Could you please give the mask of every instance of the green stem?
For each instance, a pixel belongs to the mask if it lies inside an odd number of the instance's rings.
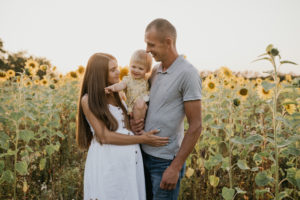
[[[273,55],[272,57],[272,63],[274,67],[274,76],[275,88],[274,93],[273,110],[273,123],[274,135],[275,153],[275,190],[275,199],[278,200],[279,198],[279,160],[277,141],[277,126],[276,122],[277,108],[277,89],[278,91],[277,84],[277,75],[276,66]]]

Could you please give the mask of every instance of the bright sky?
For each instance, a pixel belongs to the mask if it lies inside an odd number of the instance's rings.
[[[288,59],[300,64],[300,0],[177,0],[108,0],[104,1],[98,0],[93,1],[89,0],[0,0],[0,37],[4,42],[4,48],[12,52],[27,50],[29,54],[48,58],[63,73],[76,69],[78,65],[86,65],[88,59],[94,52],[107,52],[117,57],[120,66],[128,65],[131,54],[136,50],[145,48],[144,37],[144,30],[148,23],[156,18],[167,18],[176,28],[178,33],[177,48],[179,54],[185,54],[190,62],[200,70],[215,70],[224,65],[235,71],[242,71],[246,70],[259,71],[271,70],[272,66],[266,61],[251,63],[257,56],[264,52],[266,46],[271,43],[278,48],[283,59]],[[281,67],[281,71],[286,73],[291,72],[300,74],[300,66],[285,65]]]

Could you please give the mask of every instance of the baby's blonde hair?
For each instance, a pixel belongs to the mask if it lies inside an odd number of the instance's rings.
[[[135,51],[132,56],[130,60],[130,66],[134,63],[138,63],[144,65],[146,68],[146,72],[150,72],[152,65],[152,56],[144,50],[140,50],[142,49]]]

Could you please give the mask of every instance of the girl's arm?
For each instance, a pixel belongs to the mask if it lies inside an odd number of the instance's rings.
[[[120,82],[115,84],[114,84],[105,88],[103,89],[105,89],[105,93],[110,94],[108,93],[114,92],[118,92],[126,88],[127,86],[127,84],[123,81]]]
[[[155,136],[154,134],[158,132],[158,130],[154,130],[147,132],[143,135],[138,136],[134,135],[126,135],[118,133],[108,130],[104,123],[100,120],[96,118],[96,117],[90,110],[88,104],[88,96],[86,95],[82,97],[81,105],[83,109],[83,112],[93,128],[94,129],[97,140],[102,144],[128,145],[133,144],[147,144],[153,146],[163,146],[167,144],[168,142],[168,137],[163,137]]]

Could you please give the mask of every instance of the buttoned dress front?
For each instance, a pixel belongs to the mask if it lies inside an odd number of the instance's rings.
[[[84,200],[142,200],[146,199],[145,184],[143,162],[139,144],[129,145],[123,145],[101,144],[93,137],[89,148],[85,165],[84,176]],[[115,132],[128,135],[133,135],[132,132],[125,128],[123,113],[121,108],[109,104],[109,110],[118,122],[119,127]],[[91,130],[94,136],[95,134],[94,130],[90,124]]]

